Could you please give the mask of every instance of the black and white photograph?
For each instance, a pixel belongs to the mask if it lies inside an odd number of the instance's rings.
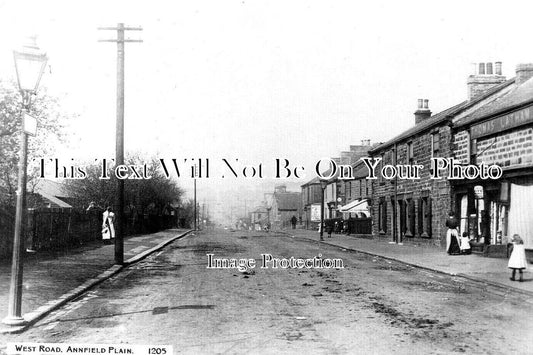
[[[84,355],[279,354],[533,354],[533,37],[531,1],[390,1],[260,0],[138,1],[0,0],[0,355]]]

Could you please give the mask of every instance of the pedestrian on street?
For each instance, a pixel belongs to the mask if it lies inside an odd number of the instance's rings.
[[[459,255],[461,251],[460,248],[460,243],[459,236],[457,228],[459,224],[459,222],[455,216],[455,212],[451,211],[447,214],[449,215],[447,219],[445,224],[448,229],[446,236],[446,249],[449,255]]]
[[[462,236],[460,240],[460,246],[461,254],[467,255],[471,254],[471,251],[470,240],[468,232],[463,232]]]
[[[331,238],[331,235],[333,230],[333,226],[332,224],[328,224],[325,228],[326,231],[328,235],[328,238]]]
[[[523,270],[527,268],[527,263],[524,244],[522,239],[518,234],[514,234],[511,241],[513,245],[513,249],[508,263],[508,267],[512,269],[512,276],[509,280],[523,282]],[[520,271],[519,272],[519,280],[515,279],[516,270]]]
[[[114,225],[115,215],[112,211],[110,206],[108,206],[104,212],[103,214],[102,233],[102,238],[105,244],[115,238],[115,234]]]
[[[296,227],[297,220],[296,216],[293,215],[291,219],[292,229],[295,229]]]

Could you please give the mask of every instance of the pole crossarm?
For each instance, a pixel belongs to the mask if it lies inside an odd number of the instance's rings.
[[[104,40],[98,40],[98,42],[109,42],[120,43],[133,42],[142,43],[143,41],[144,40],[126,39],[122,40],[114,39],[108,39]]]
[[[121,30],[119,29],[128,30],[136,30],[141,31],[144,29],[141,27],[106,27],[99,27],[96,29],[101,30]]]

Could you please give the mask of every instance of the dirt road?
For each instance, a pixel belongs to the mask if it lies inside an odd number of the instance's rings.
[[[131,267],[40,322],[25,333],[3,337],[1,341],[27,341],[36,342],[166,344],[173,345],[175,353],[283,353],[366,354],[370,353],[441,354],[460,352],[487,354],[532,353],[533,321],[533,303],[527,297],[476,284],[471,281],[422,270],[383,259],[311,242],[298,241],[281,235],[253,232],[231,232],[218,230],[189,236],[172,244],[159,253]],[[260,268],[261,254],[270,254],[279,258],[313,258],[320,254],[325,258],[343,260],[344,268],[318,269]],[[207,269],[207,255],[211,253],[216,258],[256,259],[256,267],[244,273],[234,269]]]

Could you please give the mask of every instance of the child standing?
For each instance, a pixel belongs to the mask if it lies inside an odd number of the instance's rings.
[[[523,241],[518,234],[514,234],[511,241],[513,244],[513,250],[509,259],[508,267],[512,269],[512,275],[510,280],[515,281],[516,270],[519,270],[519,282],[523,282],[523,270],[527,268],[527,264],[526,260],[525,249]]]
[[[463,232],[462,236],[460,239],[460,245],[461,253],[464,254],[468,255],[472,253],[471,252],[470,240],[468,232]]]

